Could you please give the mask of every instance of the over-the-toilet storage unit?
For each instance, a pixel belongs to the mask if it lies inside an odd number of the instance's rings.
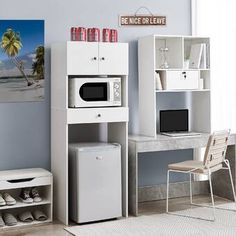
[[[67,225],[69,222],[69,217],[68,206],[69,202],[68,191],[68,144],[72,142],[115,142],[121,144],[122,189],[122,212],[123,216],[128,216],[128,181],[127,176],[128,172],[127,159],[127,152],[128,145],[127,141],[128,131],[128,98],[127,94],[128,88],[128,43],[77,42],[54,43],[51,48],[51,166],[55,181],[54,195],[55,211],[55,216],[62,222]],[[121,77],[122,87],[122,105],[119,107],[113,107],[81,108],[77,109],[73,108],[68,108],[68,81],[71,76],[81,77],[116,76]]]

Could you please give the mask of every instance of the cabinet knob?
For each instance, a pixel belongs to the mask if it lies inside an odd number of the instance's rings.
[[[96,60],[97,60],[97,57],[94,57],[91,59]]]
[[[98,114],[97,117],[101,117],[101,114]]]
[[[105,59],[105,57],[103,57],[100,59],[104,61]]]

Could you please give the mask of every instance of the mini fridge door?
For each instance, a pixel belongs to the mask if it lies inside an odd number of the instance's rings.
[[[77,214],[78,219],[76,221],[79,223],[102,220],[112,218],[120,217],[122,214],[122,207],[121,178],[121,155],[120,146],[113,146],[113,147],[94,149],[82,149],[82,151],[78,150],[77,171],[78,171],[77,176],[78,205]]]

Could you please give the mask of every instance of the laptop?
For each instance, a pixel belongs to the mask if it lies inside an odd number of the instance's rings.
[[[160,130],[161,134],[166,135],[171,137],[190,136],[194,136],[201,135],[201,133],[193,132],[189,131],[189,114],[188,109],[183,109],[179,110],[160,110]]]

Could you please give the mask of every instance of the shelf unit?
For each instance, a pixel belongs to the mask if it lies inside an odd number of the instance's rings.
[[[211,130],[210,120],[211,116],[211,108],[210,104],[211,92],[210,67],[210,39],[206,37],[180,36],[162,35],[151,35],[138,39],[138,55],[139,77],[139,120],[140,134],[142,135],[154,137],[159,133],[159,110],[182,109],[189,109],[190,130],[201,132],[210,132]],[[206,52],[205,59],[206,59],[205,68],[201,67],[197,69],[190,68],[186,66],[190,56],[191,46],[198,43],[206,44]],[[195,87],[186,89],[183,85],[183,79],[181,82],[181,73],[185,76],[184,78],[187,82],[195,76]],[[156,90],[156,73],[159,73],[161,82],[165,85],[166,90]],[[162,68],[163,62],[163,57],[160,51],[160,48],[168,48],[166,55],[166,60],[169,66],[168,68]],[[171,85],[170,88],[165,84],[167,76]],[[203,79],[203,88],[200,88],[200,78]]]
[[[8,206],[9,205],[2,206],[0,209],[0,213],[8,212],[14,215],[18,220],[17,225],[13,226],[5,226],[0,229],[9,229],[22,227],[31,226],[52,222],[53,214],[52,216],[53,204],[52,200],[53,196],[52,182],[53,182],[52,178],[52,174],[48,171],[38,168],[33,168],[31,169],[23,169],[4,171],[0,171],[0,192],[6,192],[16,199],[16,204]],[[26,223],[19,221],[18,214],[24,211],[32,211],[36,209],[41,209],[49,218],[45,221],[37,221],[35,220],[30,223]],[[27,188],[33,187],[37,187],[41,197],[42,197],[42,201],[36,203],[34,202],[30,204],[24,203],[19,199],[20,192],[22,188]]]
[[[69,186],[68,153],[68,144],[74,142],[113,142],[121,144],[122,191],[122,215],[127,218],[128,214],[128,119],[129,114],[128,107],[128,43],[69,42],[54,43],[51,48],[51,166],[55,181],[54,201],[55,205],[55,217],[66,225],[69,224]],[[68,108],[68,83],[70,78],[75,76],[79,78],[88,77],[104,77],[102,76],[120,77],[122,85],[122,105],[118,107],[77,108]]]

